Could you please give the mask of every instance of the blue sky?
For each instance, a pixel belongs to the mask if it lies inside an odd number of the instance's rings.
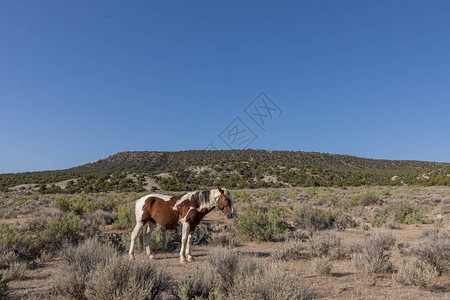
[[[240,117],[259,137],[249,147],[259,149],[312,151],[353,155],[372,158],[411,159],[450,162],[450,38],[450,1],[314,1],[2,1],[0,9],[0,173],[66,168],[98,160],[120,151],[145,150],[177,150],[204,149],[212,140],[217,148],[228,149],[218,136],[235,117]],[[268,120],[265,133],[249,119],[243,110],[263,90],[283,111],[282,116]]]

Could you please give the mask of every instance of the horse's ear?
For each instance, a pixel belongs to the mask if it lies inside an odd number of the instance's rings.
[[[218,184],[218,190],[222,195],[224,192]]]

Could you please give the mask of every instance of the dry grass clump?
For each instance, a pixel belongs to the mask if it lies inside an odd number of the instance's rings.
[[[110,212],[99,209],[96,210],[92,212],[86,213],[82,217],[85,223],[85,232],[92,236],[97,233],[98,233],[99,229],[103,228],[104,229],[106,224],[107,225],[111,225],[117,218],[118,214],[115,212]]]
[[[408,261],[403,261],[398,273],[393,275],[393,279],[398,282],[407,285],[412,285],[419,286],[426,289],[431,289],[433,285],[435,279],[437,275],[437,272],[434,267],[433,267],[427,263],[416,258],[412,260]]]
[[[17,217],[19,209],[14,207],[5,207],[4,209],[3,207],[1,211],[0,209],[0,218],[7,219],[13,219]]]
[[[155,268],[154,264],[148,261],[130,261],[128,257],[124,258],[117,256],[114,250],[93,239],[89,239],[77,247],[69,246],[64,251],[63,255],[64,265],[62,271],[63,276],[59,277],[52,286],[52,294],[66,298],[79,299],[153,299],[163,291],[169,290],[172,286],[171,278],[164,272]]]
[[[62,272],[65,276],[58,277],[54,283],[52,289],[52,293],[66,297],[71,297],[75,299],[85,299],[85,291],[87,282],[89,279],[89,274],[96,268],[98,264],[103,264],[111,257],[115,254],[114,250],[93,239],[89,239],[77,247],[68,245],[63,252],[63,258],[64,264]]]
[[[6,299],[6,298],[8,294],[8,289],[9,289],[7,280],[3,280],[3,276],[0,272],[0,298],[1,300]]]
[[[304,248],[304,247],[303,243],[299,240],[289,240],[289,241],[282,243],[279,248],[275,250],[272,254],[272,258],[273,257],[278,260],[289,261],[294,260],[298,260],[307,258],[307,254],[303,252]]]
[[[329,256],[332,258],[344,258],[346,255],[344,250],[341,244],[341,239],[334,232],[328,231],[319,232],[314,232],[309,241],[308,247],[310,257],[316,257]]]
[[[434,228],[430,230],[425,232],[423,236],[417,243],[413,245],[411,250],[412,254],[416,256],[421,260],[429,264],[436,269],[439,275],[449,270],[450,258],[450,237],[447,232],[438,228]]]
[[[244,265],[242,255],[237,251],[227,248],[218,247],[211,252],[208,256],[208,265],[201,268],[196,268],[193,274],[185,278],[182,283],[178,295],[182,299],[222,299],[231,291],[238,273],[241,272]]]
[[[379,231],[365,237],[363,242],[359,246],[358,252],[352,255],[352,259],[356,268],[363,271],[364,274],[370,277],[374,276],[374,274],[389,271],[392,269],[392,263],[390,262],[391,250],[395,244],[395,239],[391,233]]]
[[[207,244],[210,240],[211,235],[213,231],[213,229],[209,226],[206,224],[199,224],[196,228],[193,236],[192,243],[192,244],[196,245],[201,244]]]
[[[400,230],[401,228],[401,227],[393,218],[389,218],[391,219],[388,219],[384,225],[385,228],[387,229],[396,230]]]
[[[110,299],[122,299],[126,300],[143,299],[154,299],[164,291],[169,291],[172,285],[171,277],[164,271],[159,269],[151,262],[147,260],[139,261],[132,261],[125,257],[114,256],[108,260],[106,264],[99,264],[96,269],[92,274],[87,284],[85,292],[87,299],[99,300]]]
[[[323,257],[319,257],[315,258],[313,262],[315,271],[318,275],[329,275],[332,269],[332,262],[328,256],[321,256]]]
[[[10,248],[6,243],[0,242],[0,269],[5,268],[11,264],[12,262],[16,261],[17,257],[16,253],[15,252],[10,250]]]
[[[411,247],[410,243],[401,243],[397,244],[397,248],[401,254],[406,256],[407,254],[408,256],[411,255]]]
[[[259,265],[252,260],[242,256],[242,254],[234,250],[225,248],[218,248],[209,255],[209,265],[203,268],[196,269],[182,284],[178,295],[180,299],[238,299],[242,300],[259,299],[312,299],[312,294],[308,289],[300,287],[292,281],[284,271],[277,266]]]
[[[239,270],[240,264],[242,260],[241,254],[237,251],[232,251],[228,249],[224,248],[218,248],[208,256],[208,261],[210,265],[217,273],[221,279],[220,281],[222,286],[220,288],[227,291],[233,286],[236,275]]]
[[[234,236],[227,232],[223,232],[219,233],[214,233],[209,237],[208,244],[212,246],[231,247],[236,247],[240,246],[238,239],[234,237]]]
[[[312,234],[312,231],[298,228],[293,231],[291,231],[287,237],[292,239],[301,240],[306,240],[310,238]]]
[[[299,286],[298,283],[294,282],[293,281],[286,272],[276,265],[264,265],[262,266],[258,266],[251,272],[241,272],[237,274],[236,282],[231,292],[228,296],[228,299],[243,300],[251,300],[255,299],[270,300],[275,299],[279,300],[304,299],[313,299],[313,294],[308,288]]]
[[[27,269],[27,265],[25,262],[19,261],[15,261],[10,264],[4,275],[5,275],[5,279],[10,280],[21,280],[26,279]]]
[[[356,223],[351,216],[345,214],[339,211],[310,207],[312,206],[304,205],[306,206],[296,207],[295,210],[294,222],[298,228],[310,230],[316,230],[337,229],[342,230],[349,227],[355,227]]]
[[[380,197],[380,193],[377,193],[373,191],[370,191],[365,193],[360,196],[360,204],[364,206],[373,205],[381,205],[383,202],[381,198]]]
[[[49,299],[49,295],[42,292],[39,292],[35,293],[29,294],[21,298],[21,300],[47,300]],[[1,296],[0,299],[2,299]]]
[[[200,298],[201,299],[219,299],[224,296],[219,290],[216,286],[218,277],[217,273],[209,266],[197,267],[185,277],[183,278],[180,289],[178,293],[178,297],[182,300],[187,300]]]

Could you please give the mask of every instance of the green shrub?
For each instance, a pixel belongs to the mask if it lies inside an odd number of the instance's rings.
[[[273,189],[275,190],[271,190],[267,198],[268,201],[281,201],[282,199],[282,190],[278,189]]]
[[[64,212],[73,212],[78,215],[82,215],[86,213],[92,212],[97,209],[101,209],[111,211],[111,204],[106,201],[107,200],[102,200],[96,201],[92,196],[88,197],[84,195],[61,195],[55,198],[53,206],[59,209]]]
[[[150,239],[150,246],[152,252],[162,252],[175,250],[177,246],[176,244],[180,241],[181,237],[179,235],[177,230],[171,229],[167,229],[159,225],[157,225],[153,230]]]
[[[263,199],[265,203],[266,202],[277,201],[281,201],[282,199],[282,190],[280,189],[267,189],[259,192],[257,195]]]
[[[245,203],[252,204],[254,201],[253,197],[248,193],[245,191],[237,191],[233,192],[233,200],[238,201],[236,202],[241,202]]]
[[[67,212],[71,211],[71,208],[72,206],[68,196],[60,196],[56,198],[55,199],[53,205],[56,208],[62,211],[63,212]]]
[[[0,243],[4,243],[6,248],[22,258],[36,258],[43,250],[50,252],[58,249],[61,245],[63,241],[68,241],[75,242],[82,238],[83,226],[82,220],[77,216],[72,213],[61,215],[49,220],[36,220],[30,223],[28,228],[20,229],[16,226],[0,225]]]
[[[237,234],[245,238],[252,240],[269,241],[287,232],[289,227],[287,223],[280,218],[281,213],[279,210],[269,209],[266,213],[254,207],[249,207],[245,213],[239,216],[234,219],[234,224]]]
[[[318,188],[316,187],[311,187],[307,188],[306,192],[312,197],[317,197],[318,195]]]
[[[401,224],[418,224],[427,223],[428,221],[427,217],[425,213],[425,208],[421,206],[400,202],[396,202],[388,205],[379,213],[373,218],[372,222],[374,226],[381,226],[390,221]]]
[[[291,190],[293,191],[289,192],[288,197],[288,199],[295,200],[297,200],[298,195],[298,191],[296,190]]]
[[[63,212],[73,212],[78,215],[83,215],[92,212],[96,210],[102,210],[106,211],[111,212],[116,209],[117,206],[121,201],[115,197],[111,196],[99,199],[95,199],[92,195],[88,197],[89,196],[83,195],[58,195],[54,201],[53,206]]]
[[[418,210],[420,211],[415,211],[411,213],[406,215],[403,222],[405,224],[417,224],[428,223],[428,220],[426,215],[424,211],[422,210]]]
[[[135,227],[136,223],[136,218],[134,209],[129,205],[128,204],[120,207],[119,206],[118,214],[118,218],[113,224],[113,228],[118,229],[124,229],[131,230]]]
[[[36,238],[32,239],[28,249],[29,253],[32,257],[36,257],[40,252],[42,250],[53,251],[59,248],[62,242],[65,241],[75,242],[82,238],[83,226],[82,220],[77,216],[73,214],[64,214],[36,228],[38,234]]]
[[[28,231],[20,231],[16,225],[12,225],[0,224],[0,243],[2,246],[2,252],[7,253],[12,256],[27,257],[28,255],[28,250],[29,246],[32,241],[32,234]]]

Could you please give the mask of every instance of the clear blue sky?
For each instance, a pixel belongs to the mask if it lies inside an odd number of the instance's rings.
[[[217,148],[228,149],[217,136],[238,115],[259,137],[250,147],[258,149],[295,150],[348,154],[372,158],[411,159],[450,162],[450,1],[444,1],[211,1],[1,1],[0,13],[0,173],[66,168],[98,160],[120,151],[137,150],[176,150],[203,149],[213,139]],[[283,111],[281,116],[269,121],[265,133],[245,115],[243,108],[264,90]]]

